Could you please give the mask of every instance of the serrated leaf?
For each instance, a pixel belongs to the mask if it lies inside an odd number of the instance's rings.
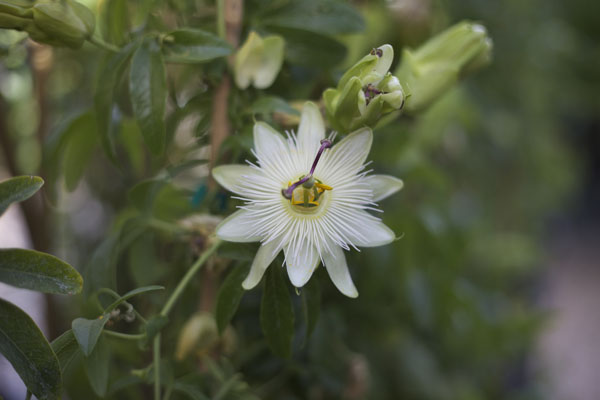
[[[98,143],[98,139],[96,131],[96,119],[94,115],[88,112],[83,114],[72,121],[67,128],[65,135],[69,139],[66,143],[63,158],[63,171],[66,187],[68,191],[73,191],[77,186],[91,158],[91,156]]]
[[[197,29],[186,28],[174,31],[168,34],[162,44],[162,48],[163,54],[167,57],[169,62],[182,63],[201,63],[229,55],[232,51],[231,46],[224,40],[212,33]]]
[[[84,358],[84,365],[86,373],[88,377],[89,383],[96,395],[103,398],[107,393],[109,378],[110,352],[110,347],[108,344],[107,339],[102,336],[101,335],[97,343],[89,357]]]
[[[96,112],[97,126],[97,132],[106,155],[113,164],[117,165],[115,145],[113,137],[114,133],[114,129],[112,125],[112,114],[115,89],[119,82],[127,66],[132,53],[138,46],[138,42],[132,42],[117,53],[110,54],[105,62],[100,69],[96,90],[94,97],[94,107]]]
[[[241,284],[248,274],[249,270],[248,264],[234,266],[220,287],[217,298],[215,317],[220,335],[225,329],[233,317],[245,292]]]
[[[91,354],[100,336],[105,325],[109,319],[109,314],[105,314],[95,319],[76,318],[72,323],[72,327],[73,333],[84,355],[87,357]]]
[[[270,348],[275,354],[285,358],[289,358],[291,354],[291,349],[294,331],[294,315],[293,308],[288,288],[282,272],[282,268],[273,264],[267,271],[263,295],[261,304],[260,317],[261,327]]]
[[[61,390],[61,374],[59,362],[50,345],[42,333],[29,316],[15,305],[0,298],[0,351],[12,365],[30,391],[40,400],[52,400],[60,398]]]
[[[137,288],[130,291],[125,294],[108,306],[104,311],[105,313],[109,313],[117,307],[122,303],[135,296],[139,294],[148,292],[152,291],[163,290],[164,288],[163,286],[153,285],[149,286]]]
[[[42,178],[35,176],[20,176],[12,178],[0,182],[0,216],[4,213],[10,204],[26,200],[38,191],[43,186],[44,182]]]
[[[53,341],[52,340],[51,346],[59,361],[61,371],[63,374],[70,364],[77,356],[82,354],[80,348],[74,335],[72,330],[68,330],[61,335]]]
[[[276,27],[300,29],[317,33],[331,35],[353,33],[362,31],[365,27],[365,23],[362,17],[358,11],[350,5],[334,0],[295,0],[262,20],[263,24]]]
[[[164,121],[167,90],[166,85],[166,73],[163,58],[158,44],[153,40],[148,39],[134,52],[130,69],[129,84],[130,95],[134,113],[146,144],[154,155],[159,155],[163,153],[166,143],[166,133]]]
[[[31,250],[19,249],[0,249],[0,281],[18,287],[47,293],[60,294],[74,294],[78,293],[82,290],[83,280],[81,276],[73,267],[61,260],[51,255],[44,253]]]

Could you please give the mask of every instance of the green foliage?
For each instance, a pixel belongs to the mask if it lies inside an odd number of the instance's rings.
[[[0,352],[10,362],[29,390],[40,400],[60,399],[61,395],[61,371],[59,362],[48,342],[30,317],[17,307],[7,301],[0,299]]]
[[[57,258],[51,255],[31,250],[17,249],[0,249],[0,281],[14,286],[47,293],[62,294],[75,294],[81,292],[83,285],[83,280],[80,274],[71,266]]]
[[[110,356],[111,348],[107,340],[104,336],[100,336],[96,345],[93,350],[88,356],[84,358],[84,366],[91,386],[96,395],[103,398],[106,394],[108,389],[110,366]]]
[[[23,201],[30,197],[40,189],[44,183],[43,179],[39,177],[29,176],[19,176],[0,182],[0,216],[3,214],[11,203]]]
[[[292,342],[294,334],[294,314],[287,283],[284,278],[282,269],[274,265],[267,270],[263,295],[260,310],[260,321],[262,330],[269,345],[273,352],[281,357],[288,358],[291,356],[292,346]]]
[[[82,354],[80,348],[72,330],[68,330],[51,342],[51,346],[59,361],[61,372],[64,376],[66,370],[77,357]]]
[[[72,323],[72,330],[76,340],[79,345],[81,350],[86,357],[89,357],[92,353],[97,343],[106,324],[110,318],[110,314],[104,314],[94,319],[76,318]]]
[[[225,329],[235,314],[241,301],[245,291],[242,287],[242,283],[249,271],[247,265],[240,265],[238,262],[238,265],[234,266],[221,285],[217,296],[217,300],[215,312],[215,316],[219,333],[223,333]]]
[[[196,29],[187,28],[169,32],[163,39],[163,43],[162,50],[165,57],[169,62],[184,63],[202,63],[216,59],[228,55],[232,52],[231,46],[225,41],[212,33]]]

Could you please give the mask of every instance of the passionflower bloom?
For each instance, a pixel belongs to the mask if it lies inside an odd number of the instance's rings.
[[[290,133],[285,138],[266,123],[259,122],[254,125],[254,153],[258,164],[238,165],[222,165],[211,170],[215,179],[245,203],[239,210],[227,218],[217,227],[216,234],[223,240],[237,242],[262,242],[243,285],[244,289],[251,289],[259,283],[265,271],[280,251],[284,251],[286,268],[291,282],[296,287],[303,287],[322,261],[336,287],[346,296],[357,297],[358,293],[349,272],[344,252],[352,248],[381,246],[393,241],[396,235],[378,218],[366,211],[378,211],[376,202],[398,191],[403,185],[402,180],[386,175],[369,175],[365,162],[372,143],[372,131],[368,128],[362,128],[350,134],[334,145],[332,137],[325,139],[325,128],[319,109],[312,103],[305,103],[297,135]]]

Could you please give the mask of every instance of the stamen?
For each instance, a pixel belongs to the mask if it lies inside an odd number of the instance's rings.
[[[376,55],[381,58],[383,54],[383,50],[378,48],[373,48],[370,52],[371,55]]]
[[[284,189],[282,189],[282,193],[283,197],[290,200],[292,199],[294,190],[299,186],[307,182],[312,179],[313,174],[324,150],[332,147],[332,140],[328,139],[322,139],[320,142],[321,145],[318,151],[309,173],[303,177],[293,184]],[[331,190],[331,187],[318,183],[314,183],[322,189]]]

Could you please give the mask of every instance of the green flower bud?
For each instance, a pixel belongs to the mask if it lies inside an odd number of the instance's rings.
[[[283,62],[284,52],[284,39],[279,36],[269,36],[262,39],[256,32],[251,32],[245,42],[235,55],[234,70],[236,85],[242,89],[246,89],[251,83],[255,88],[264,89],[272,85],[280,70]]]
[[[492,42],[483,26],[470,22],[462,22],[440,33],[415,50],[404,50],[401,64],[396,71],[396,75],[411,94],[407,97],[406,112],[414,113],[426,108],[450,88],[462,77],[488,64],[491,59]]]
[[[33,18],[33,12],[32,10],[33,2],[25,0],[14,0],[12,1],[0,0],[0,28],[5,29],[9,29],[24,30],[27,25]]]
[[[393,61],[393,48],[387,44],[373,50],[354,65],[343,75],[335,89],[330,88],[323,93],[323,97],[329,121],[334,129],[343,132],[349,132],[363,126],[374,127],[383,115],[402,108],[404,103],[404,92],[399,80],[388,71]]]
[[[73,0],[39,0],[33,8],[33,17],[35,24],[35,28],[27,29],[33,39],[40,42],[55,45],[60,45],[75,48],[80,48],[84,41],[92,35],[95,27],[95,16],[87,7]]]

